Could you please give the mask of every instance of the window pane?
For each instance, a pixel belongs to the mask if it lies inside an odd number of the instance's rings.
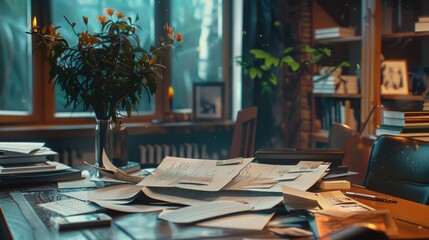
[[[222,0],[214,0],[210,1],[204,0],[175,0],[171,2],[171,25],[179,31],[183,33],[184,39],[181,51],[176,51],[172,61],[172,84],[174,91],[173,109],[177,109],[192,108],[192,86],[194,82],[210,82],[223,81],[222,76],[222,55],[223,51],[222,46]]]
[[[32,54],[31,35],[24,33],[31,28],[31,18],[29,12],[30,8],[29,1],[22,1],[0,0],[0,55],[0,115],[29,115],[32,111],[32,93],[31,89],[32,67]]]
[[[76,22],[76,31],[79,32],[85,31],[85,26],[81,17],[87,15],[88,19],[89,32],[94,33],[101,31],[101,25],[96,17],[104,14],[105,8],[112,8],[118,11],[122,11],[124,15],[133,18],[138,14],[140,19],[137,24],[142,28],[139,30],[141,43],[145,49],[149,49],[150,44],[154,43],[154,7],[153,0],[113,0],[105,1],[83,0],[66,1],[62,0],[52,0],[52,13],[53,25],[62,27],[58,30],[69,42],[71,46],[77,45],[77,38],[69,25],[64,18],[65,15],[71,22]],[[88,115],[88,113],[78,113],[83,111],[83,105],[70,114],[71,109],[65,109],[65,105],[66,101],[63,93],[60,88],[56,87],[55,91],[56,103],[56,116],[70,116],[75,117]],[[141,100],[140,106],[137,106],[139,110],[137,115],[141,115],[153,113],[155,108],[155,96],[151,96],[149,102],[148,97],[144,91]]]

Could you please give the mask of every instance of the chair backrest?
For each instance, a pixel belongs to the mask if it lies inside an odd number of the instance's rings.
[[[329,130],[328,141],[329,148],[332,148],[343,149],[347,141],[352,137],[357,135],[357,132],[347,125],[342,123],[333,123],[330,128]]]
[[[348,176],[348,180],[354,184],[363,185],[365,180],[370,156],[371,148],[373,141],[369,138],[360,136],[357,132],[347,125],[342,123],[333,123],[329,131],[328,140],[328,144],[329,148],[335,148],[343,150],[344,156],[342,164],[348,167],[349,171],[357,172],[357,175]]]
[[[375,142],[372,148],[369,168],[365,184],[368,189],[373,190],[424,204],[429,204],[429,142],[420,141],[406,137],[382,135]]]
[[[249,107],[238,112],[236,122],[234,128],[233,137],[230,152],[230,158],[245,157],[253,157],[254,155],[255,136],[256,132],[257,116],[257,107]]]

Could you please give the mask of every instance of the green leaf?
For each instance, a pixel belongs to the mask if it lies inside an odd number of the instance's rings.
[[[252,67],[251,67],[249,71],[249,75],[252,80],[255,79],[258,74],[258,70],[256,68]]]
[[[283,50],[283,54],[287,54],[293,51],[293,47],[289,47]]]
[[[304,50],[305,50],[305,52],[313,54],[317,52],[317,50],[316,49],[311,47],[307,45]]]
[[[291,56],[288,55],[286,56],[282,59],[282,62],[286,63],[292,70],[293,71],[297,71],[299,69],[300,65],[296,60],[291,57]]]
[[[331,57],[331,50],[327,48],[319,48],[319,50],[318,48],[319,52],[321,52],[325,54],[326,56]]]
[[[317,55],[315,55],[311,58],[310,63],[315,63],[319,62],[322,58],[323,55],[319,54]]]
[[[272,73],[271,73],[269,77],[269,80],[272,85],[277,86],[278,82],[278,80],[276,76]]]
[[[255,58],[260,59],[266,58],[270,56],[270,54],[262,50],[258,49],[253,49],[249,51],[250,53],[254,55]]]

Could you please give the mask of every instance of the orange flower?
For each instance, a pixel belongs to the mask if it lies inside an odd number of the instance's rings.
[[[98,16],[97,18],[99,22],[103,24],[106,20],[106,16]]]
[[[106,15],[107,13],[110,17],[111,16],[114,14],[114,9],[110,8],[106,8],[105,13],[106,11]]]
[[[56,31],[57,27],[56,29],[53,25],[50,25],[49,28],[49,34],[52,40],[59,39],[61,39],[62,38],[59,32],[58,34]]]
[[[150,59],[149,64],[151,65],[155,64],[157,59],[155,58],[157,57],[154,57]]]
[[[123,13],[121,11],[117,13],[117,17],[120,18],[126,18],[125,14],[124,16]]]
[[[88,23],[88,17],[86,16],[82,16],[83,20],[86,26]]]
[[[173,35],[174,30],[170,27],[168,23],[167,22],[164,26],[164,28],[166,32],[168,37],[171,38],[172,33]]]
[[[183,42],[183,36],[181,32],[178,32],[178,33],[174,35],[174,39],[175,39],[180,42]]]

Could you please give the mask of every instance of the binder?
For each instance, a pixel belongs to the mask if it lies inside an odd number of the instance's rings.
[[[278,149],[260,149],[255,152],[255,161],[262,163],[271,164],[294,165],[301,161],[321,161],[330,163],[331,172],[335,172],[337,173],[349,170],[342,165],[342,161],[344,157],[344,152],[339,149],[323,149],[319,148],[309,149],[282,148]]]

